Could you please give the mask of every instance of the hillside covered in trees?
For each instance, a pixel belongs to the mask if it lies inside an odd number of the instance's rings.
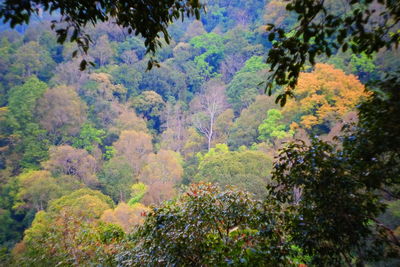
[[[283,106],[275,100],[287,87],[275,82],[269,96],[265,90],[272,69],[266,58],[277,42],[266,30],[271,23],[289,31],[298,25],[298,15],[287,10],[285,0],[209,0],[199,19],[189,17],[169,25],[170,42],[163,41],[152,58],[142,37],[131,34],[111,21],[84,28],[92,40],[87,54],[73,52],[80,50],[74,42],[59,43],[51,25],[58,14],[47,14],[31,19],[29,24],[10,28],[7,23],[0,25],[0,262],[5,266],[167,266],[300,266],[349,265],[369,263],[373,266],[399,265],[400,205],[398,198],[399,158],[396,151],[372,160],[371,169],[359,177],[390,177],[384,183],[385,193],[378,193],[376,180],[365,180],[368,190],[355,178],[365,166],[344,159],[362,159],[373,141],[358,147],[350,140],[370,140],[371,134],[357,130],[357,126],[391,132],[380,146],[393,148],[399,118],[386,116],[385,104],[373,97],[376,93],[372,85],[385,80],[388,73],[394,73],[400,65],[398,48],[384,48],[372,53],[357,53],[336,49],[329,55],[317,54],[315,65],[307,64],[301,70],[291,98]],[[369,236],[376,223],[390,233],[390,241],[378,242]],[[340,12],[344,9],[342,1],[329,1],[329,10]],[[382,111],[378,123],[371,120],[373,110]],[[389,114],[397,114],[399,103],[393,102]],[[337,230],[346,235],[344,239],[334,240]],[[322,224],[334,233],[321,232],[317,229]],[[387,86],[399,85],[398,80],[388,80]],[[150,59],[158,65],[147,71]],[[82,60],[92,63],[80,70]],[[352,245],[366,248],[354,253]],[[386,120],[393,128],[379,126]],[[359,212],[348,220],[347,212]],[[374,163],[383,161],[385,168]],[[349,225],[338,225],[345,220]]]

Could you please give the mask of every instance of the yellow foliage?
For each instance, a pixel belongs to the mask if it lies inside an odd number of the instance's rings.
[[[133,228],[135,226],[143,223],[145,214],[151,210],[142,204],[138,203],[132,206],[122,202],[114,209],[105,210],[102,216],[101,215],[101,220],[105,222],[116,224],[122,227],[125,232],[130,232]]]

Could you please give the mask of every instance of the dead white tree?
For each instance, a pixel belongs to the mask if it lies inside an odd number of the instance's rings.
[[[210,150],[212,141],[214,137],[215,133],[215,123],[218,116],[220,114],[227,108],[227,104],[225,94],[225,85],[221,81],[215,80],[210,80],[205,86],[202,91],[202,93],[195,98],[192,103],[193,117],[193,124],[199,132],[207,138],[208,150]]]

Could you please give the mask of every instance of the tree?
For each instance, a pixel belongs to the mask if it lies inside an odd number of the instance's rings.
[[[133,130],[139,132],[148,132],[148,129],[146,124],[146,120],[136,114],[135,111],[130,108],[120,105],[122,106],[116,107],[118,113],[117,117],[113,120],[112,124],[110,127],[109,131],[116,134],[120,135],[122,131],[129,130]]]
[[[140,91],[139,86],[142,80],[143,76],[142,68],[140,62],[137,63],[132,65],[125,64],[121,64],[114,66],[110,71],[111,76],[112,74],[113,80],[116,84],[120,84],[127,88],[127,97],[138,95]],[[133,51],[125,51],[128,52],[135,52]]]
[[[280,111],[276,109],[271,109],[267,111],[267,117],[263,122],[263,123],[259,125],[258,130],[258,131],[260,135],[257,139],[264,141],[271,141],[274,143],[275,138],[276,139],[281,139],[293,136],[293,132],[291,131],[286,131],[287,127],[283,124],[279,124],[283,117]]]
[[[196,153],[206,149],[207,148],[207,144],[204,139],[200,134],[195,128],[192,127],[188,129],[188,136],[184,145],[183,150],[186,159],[194,156]]]
[[[20,164],[25,167],[36,168],[42,160],[46,159],[49,142],[45,131],[38,123],[35,113],[39,100],[43,95],[47,88],[46,84],[40,81],[35,76],[31,76],[23,85],[13,88],[10,92],[8,102],[8,106],[5,115],[5,120],[3,126],[4,133],[12,131],[11,132],[6,143],[12,147],[12,144],[16,144],[15,151],[17,151],[23,155]]]
[[[125,158],[133,169],[135,175],[138,175],[141,169],[144,165],[146,161],[148,155],[153,151],[152,140],[151,136],[143,132],[138,132],[131,130],[129,131],[122,131],[120,136],[118,140],[113,144],[116,150],[116,156],[120,156]]]
[[[114,244],[110,244],[112,240],[121,240],[124,234],[122,229],[113,225],[101,224],[99,220],[103,212],[113,207],[111,199],[97,191],[93,191],[88,189],[83,189],[74,192],[57,200],[52,202],[47,211],[41,211],[37,213],[31,227],[25,233],[23,241],[14,248],[14,259],[17,264],[26,265],[34,265],[45,266],[57,264],[70,265],[87,265],[95,262],[100,264],[113,265],[113,259],[112,255],[115,251]]]
[[[354,263],[362,265],[368,260],[382,259],[388,257],[386,246],[394,248],[394,256],[398,257],[399,242],[391,229],[383,225],[376,217],[385,209],[381,201],[385,196],[396,197],[391,191],[398,188],[397,118],[392,112],[396,112],[398,105],[398,76],[394,75],[384,82],[379,83],[376,92],[360,108],[360,120],[357,127],[344,138],[343,152],[332,145],[317,141],[311,146],[293,146],[282,154],[283,160],[277,165],[276,172],[280,190],[276,186],[278,201],[299,202],[300,215],[293,225],[295,239],[312,258],[311,264],[328,265],[345,263],[350,266]],[[363,2],[353,1],[347,2],[345,8],[353,11],[342,15],[336,16],[337,9],[329,10],[327,1],[295,1],[288,2],[287,9],[295,11],[298,15],[298,27],[291,34],[287,34],[281,29],[275,29],[270,35],[270,40],[278,39],[270,51],[268,61],[275,71],[271,78],[279,84],[289,84],[292,88],[296,85],[300,72],[308,60],[314,66],[316,56],[324,54],[330,57],[334,49],[340,49],[344,52],[350,48],[353,53],[370,55],[384,47],[388,49],[396,49],[400,40],[396,22],[400,16],[398,2],[384,1],[377,3],[370,1]],[[293,94],[289,87],[285,94],[277,99],[283,106],[286,102],[286,96]],[[318,228],[314,223],[322,220],[327,223],[327,228]],[[298,199],[292,190],[300,188],[305,192]],[[378,191],[388,191],[380,195]],[[339,200],[337,191],[341,192]],[[300,218],[301,224],[296,225]]]
[[[170,182],[178,184],[181,180],[182,175],[183,171],[180,161],[180,155],[176,152],[168,150],[161,150],[156,154],[149,154],[147,159],[146,164],[143,168],[139,177],[140,181],[146,184],[151,184],[155,181],[161,180]]]
[[[187,115],[181,102],[174,103],[172,102],[167,102],[162,118],[165,122],[162,127],[166,130],[162,134],[161,147],[168,150],[172,150],[178,152],[182,152],[187,133],[186,127],[187,123]]]
[[[94,58],[96,63],[101,67],[108,63],[113,58],[114,50],[113,50],[109,41],[107,35],[103,35],[96,41],[96,45],[91,49],[90,53]]]
[[[346,53],[340,52],[330,58],[327,63],[335,66],[335,67],[344,71],[348,74],[353,74],[357,76],[360,81],[364,84],[368,83],[368,81],[373,81],[378,77],[377,68],[374,62],[376,59],[376,55],[371,56],[367,56],[366,54],[357,55],[350,52],[351,51],[346,51]]]
[[[147,159],[146,164],[140,172],[139,181],[149,186],[148,189],[143,199],[143,203],[148,204],[157,204],[174,196],[175,194],[174,186],[178,185],[181,182],[183,174],[183,169],[180,161],[179,156],[176,152],[165,150],[161,150],[156,154],[150,154]]]
[[[41,210],[45,210],[50,200],[55,199],[61,195],[61,188],[56,184],[56,180],[52,177],[50,172],[46,171],[30,171],[19,176],[18,175],[19,189],[17,196],[17,203],[14,208],[21,209],[33,209],[37,212]]]
[[[183,37],[186,40],[184,41],[188,41],[197,36],[202,35],[207,33],[205,30],[202,22],[198,20],[195,20],[191,22],[187,28],[187,29]]]
[[[167,3],[155,2],[151,4],[134,1],[134,2],[127,1],[121,2],[116,5],[113,1],[103,0],[97,3],[91,1],[87,1],[79,3],[66,3],[55,1],[48,1],[36,0],[23,3],[25,4],[8,2],[1,6],[0,15],[4,22],[9,22],[12,27],[19,24],[28,23],[31,16],[38,15],[43,11],[52,13],[59,12],[63,17],[52,22],[52,29],[55,29],[58,37],[56,41],[63,43],[67,38],[77,44],[79,49],[82,53],[86,53],[88,49],[91,38],[85,31],[85,26],[90,22],[94,24],[101,22],[112,21],[127,30],[128,33],[140,34],[145,40],[145,44],[148,52],[155,53],[156,48],[160,46],[161,42],[159,39],[161,33],[167,43],[169,42],[170,36],[167,31],[167,26],[173,21],[184,16],[195,16],[199,19],[199,10],[201,7],[199,1],[172,1]],[[87,63],[84,59],[81,63],[82,70],[86,67]],[[38,6],[42,8],[35,8]]]
[[[11,90],[8,101],[8,107],[9,111],[7,114],[7,118],[8,122],[12,128],[16,131],[23,131],[24,127],[28,124],[34,121],[34,115],[35,109],[37,105],[37,101],[42,97],[45,92],[47,88],[46,83],[42,82],[34,76],[32,76],[27,79],[25,83],[21,86],[16,87]]]
[[[236,113],[240,113],[243,108],[248,108],[249,105],[254,102],[257,95],[259,95],[260,88],[259,84],[263,82],[262,73],[263,70],[266,70],[267,66],[263,61],[262,57],[254,56],[247,60],[241,70],[236,73],[227,88],[227,95],[228,101],[233,107]]]
[[[219,114],[220,114],[225,110],[226,104],[224,92],[225,92],[225,88],[224,84],[216,80],[211,80],[206,86],[201,94],[197,98],[192,101],[193,109],[195,114],[193,116],[193,124],[201,134],[202,134],[206,137],[208,146],[209,151],[215,134],[215,123]]]
[[[163,99],[159,94],[154,91],[144,91],[139,96],[131,98],[131,106],[135,109],[138,114],[142,114],[144,116],[149,120],[153,122],[153,127],[160,127],[160,117],[165,107],[165,103]]]
[[[215,133],[214,144],[221,143],[227,143],[230,132],[233,125],[234,115],[234,111],[231,109],[226,109],[225,111],[220,114],[217,118],[215,125]]]
[[[293,144],[282,151],[273,173],[274,184],[270,189],[277,202],[294,204],[297,215],[289,224],[295,243],[311,256],[311,264],[363,264],[368,261],[388,260],[392,257],[398,259],[400,244],[393,227],[388,226],[378,218],[386,209],[387,200],[399,199],[399,137],[398,108],[399,94],[398,89],[399,79],[396,75],[376,85],[379,89],[366,101],[359,106],[359,121],[348,128],[341,136],[341,146],[331,144],[315,139],[311,145]],[[317,224],[323,220],[325,224]]]
[[[112,76],[106,73],[90,73],[88,84],[86,85],[86,89],[85,96],[91,98],[95,100],[99,99],[103,100],[110,101],[117,99],[121,101],[126,101],[127,89],[123,85],[119,84],[114,84],[112,81]]]
[[[62,175],[70,175],[74,177],[79,181],[85,184],[90,187],[95,187],[99,184],[96,176],[97,166],[96,160],[93,156],[89,155],[87,151],[82,149],[77,149],[67,145],[57,146],[50,148],[49,156],[49,160],[43,163],[43,167],[47,170],[51,171],[56,177]]]
[[[203,156],[200,157],[197,173],[195,177],[195,181],[202,181],[216,183],[222,186],[235,186],[242,190],[245,190],[254,194],[256,194],[257,198],[262,198],[266,193],[265,189],[270,180],[269,178],[272,167],[272,158],[259,151],[251,151],[247,150],[243,151],[230,151],[226,145],[222,144],[217,144],[215,148],[213,148]]]
[[[129,233],[133,231],[135,226],[141,225],[144,221],[145,216],[143,215],[151,210],[139,203],[132,206],[130,206],[123,202],[122,202],[114,209],[105,210],[103,214],[100,219],[105,222],[115,224],[121,226],[125,233]]]
[[[38,76],[43,79],[47,80],[51,75],[53,68],[55,64],[47,51],[36,42],[31,41],[25,44],[18,49],[15,54],[15,60],[12,67],[18,74],[24,78],[34,75]]]
[[[397,1],[387,1],[376,3],[369,1],[364,2],[352,1],[344,3],[335,8],[331,7],[331,1],[292,0],[287,3],[286,10],[291,11],[297,15],[298,26],[289,35],[283,28],[270,24],[268,28],[270,41],[276,40],[268,54],[267,63],[271,64],[273,73],[270,78],[270,82],[267,86],[268,92],[272,94],[272,81],[280,85],[288,85],[294,89],[301,71],[308,60],[314,66],[316,57],[323,54],[330,57],[334,50],[340,49],[344,52],[350,48],[353,53],[370,55],[384,48],[390,49],[398,46],[400,39],[400,34],[397,29],[397,22],[400,17],[400,13]],[[293,94],[289,87],[278,99],[283,106],[286,102],[286,97]],[[335,14],[341,10],[352,10],[352,12]]]
[[[155,69],[150,72],[144,72],[143,74],[144,69],[139,70],[143,73],[142,80],[140,81],[139,88],[142,91],[146,91],[150,90],[154,91],[165,99],[173,98],[178,99],[184,100],[185,92],[187,89],[186,81],[187,79],[183,73],[166,62],[161,64],[160,63],[160,67]]]
[[[76,148],[81,148],[87,150],[88,152],[92,152],[98,145],[102,145],[103,140],[105,136],[105,131],[100,129],[101,130],[99,130],[95,128],[91,125],[86,123],[82,127],[78,137],[74,138],[73,141],[73,146]]]
[[[66,135],[76,135],[79,131],[86,118],[86,105],[81,101],[74,88],[65,86],[60,86],[58,87],[49,89],[39,101],[36,111],[40,120],[40,124],[49,132],[59,137],[62,137]]]
[[[295,24],[296,20],[294,16],[288,12],[287,13],[286,7],[287,3],[285,1],[279,0],[272,0],[267,2],[264,9],[265,11],[263,18],[263,21],[267,24],[273,24],[279,27],[284,29],[288,29],[288,30]]]
[[[282,110],[282,114],[290,118],[300,118],[299,123],[306,129],[318,128],[318,126],[324,125],[326,129],[330,129],[332,124],[337,121],[346,114],[351,111],[364,99],[369,95],[365,92],[365,88],[354,75],[346,75],[343,71],[336,69],[329,65],[325,64],[317,64],[314,71],[310,73],[301,73],[296,87],[297,101],[290,101]]]
[[[208,265],[235,265],[270,266],[291,265],[291,250],[283,240],[283,236],[275,233],[280,231],[280,220],[277,212],[265,206],[265,213],[261,212],[264,208],[260,202],[252,200],[247,193],[234,189],[221,190],[217,187],[206,183],[202,183],[193,186],[176,200],[164,203],[160,206],[151,210],[148,214],[143,225],[132,235],[131,249],[123,251],[118,255],[118,264],[122,266],[164,264],[197,266]],[[271,253],[263,253],[267,250]]]
[[[79,68],[79,63],[77,59],[74,59],[69,61],[65,61],[57,65],[55,68],[54,74],[51,80],[51,82],[58,86],[61,85],[65,85],[70,86],[77,87],[85,81],[88,77],[88,72],[86,71],[80,71]],[[67,48],[68,47],[64,47],[64,52]]]
[[[123,157],[112,157],[109,161],[105,163],[102,170],[99,174],[99,180],[104,187],[107,195],[111,196],[115,202],[125,202],[129,200],[130,193],[131,191],[130,187],[137,181],[134,170],[127,160]]]
[[[351,266],[353,261],[361,264],[367,260],[374,260],[373,254],[378,255],[382,252],[382,245],[379,241],[379,226],[374,218],[383,211],[383,203],[378,202],[379,196],[366,189],[361,181],[357,170],[353,169],[348,159],[340,151],[336,151],[335,147],[315,139],[310,147],[303,144],[293,144],[282,151],[273,173],[274,186],[269,187],[272,193],[272,198],[282,203],[293,205],[296,216],[291,220],[287,221],[294,244],[298,246],[311,257],[310,264],[325,265],[339,265],[346,264]],[[376,236],[372,233],[376,231]]]
[[[224,41],[223,37],[215,33],[208,33],[195,37],[190,40],[191,45],[199,50],[201,54],[195,57],[194,61],[198,69],[199,69],[203,76],[210,78],[215,77],[218,68],[221,60],[222,60],[224,52],[224,45],[223,41]]]
[[[264,65],[264,70],[266,67],[264,62],[263,64],[263,59],[258,56],[264,53],[262,45],[257,42],[252,41],[255,36],[253,32],[248,30],[246,27],[238,26],[227,32],[224,36],[226,39],[225,48],[224,59],[221,64],[220,71],[225,81],[229,82],[235,74],[243,68],[247,61],[249,63],[255,60],[259,61],[260,65]],[[251,72],[255,72],[261,69],[249,71]]]
[[[133,206],[137,204],[141,201],[148,190],[148,186],[143,183],[139,182],[140,183],[133,184],[131,188],[131,198],[128,203],[128,205]]]
[[[247,109],[243,109],[239,117],[235,121],[230,131],[230,134],[228,139],[228,143],[230,147],[237,148],[243,145],[249,147],[256,142],[259,135],[258,130],[258,126],[263,122],[266,113],[269,108],[276,107],[273,97],[269,97],[264,95],[260,95],[256,97],[256,98],[254,103],[250,105]]]

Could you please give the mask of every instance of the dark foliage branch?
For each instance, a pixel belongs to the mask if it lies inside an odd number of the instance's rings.
[[[369,55],[383,48],[391,49],[398,46],[400,39],[400,34],[398,30],[400,18],[400,2],[396,0],[381,0],[377,1],[367,0],[360,1],[352,0],[343,1],[343,9],[348,11],[344,14],[336,14],[338,11],[328,7],[330,1],[320,0],[289,0],[286,9],[297,14],[297,26],[289,32],[272,24],[268,24],[269,40],[274,43],[268,54],[267,63],[271,65],[272,74],[267,84],[266,91],[271,94],[274,83],[281,85],[288,85],[287,90],[276,99],[281,105],[285,105],[287,97],[293,95],[292,89],[296,86],[300,72],[304,70],[304,66],[309,63],[314,66],[316,57],[320,55],[325,55],[329,57],[338,50],[346,51],[350,49],[357,54],[364,53]]]
[[[87,53],[91,39],[89,35],[85,33],[84,27],[89,24],[95,25],[100,22],[113,21],[117,25],[123,28],[130,34],[140,35],[144,38],[147,53],[154,53],[161,45],[160,36],[169,44],[170,36],[167,30],[169,24],[180,18],[195,16],[199,19],[201,6],[198,0],[172,0],[158,1],[152,0],[148,1],[138,0],[121,0],[117,1],[105,0],[94,1],[90,0],[73,1],[53,0],[39,0],[25,1],[5,0],[0,3],[0,18],[2,18],[4,23],[10,23],[11,28],[24,23],[28,24],[33,15],[38,15],[42,12],[57,13],[61,15],[61,19],[52,21],[52,29],[56,31],[59,43],[63,43],[67,40],[77,43],[78,49],[73,54],[75,57],[79,51],[84,55]],[[158,63],[153,59],[150,59],[148,67],[149,69]],[[86,60],[82,60],[80,67],[84,70],[88,63]]]
[[[294,206],[294,216],[287,221],[289,233],[296,245],[302,248],[306,254],[311,255],[312,263],[318,266],[347,264],[351,266],[356,263],[362,265],[368,262],[388,259],[392,257],[398,258],[400,254],[400,242],[393,230],[380,221],[379,216],[386,211],[386,200],[397,200],[400,196],[400,119],[398,115],[400,111],[400,81],[398,73],[394,73],[382,81],[376,83],[371,89],[376,88],[370,98],[359,106],[359,123],[346,126],[341,139],[342,147],[316,139],[308,146],[301,142],[290,144],[282,150],[275,164],[272,179],[275,183],[269,187],[270,198],[277,201],[277,205],[285,204]]]

